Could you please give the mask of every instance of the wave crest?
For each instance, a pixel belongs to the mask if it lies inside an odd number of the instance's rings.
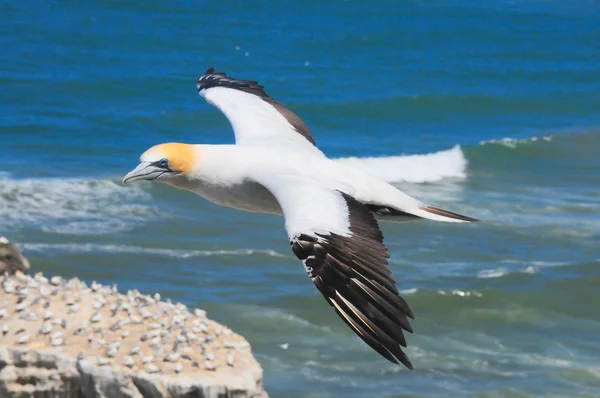
[[[0,216],[7,227],[25,223],[34,223],[47,232],[70,234],[100,234],[128,229],[131,225],[155,214],[155,209],[150,205],[152,196],[139,185],[125,186],[110,180],[47,178],[13,179],[0,175]]]
[[[365,172],[375,177],[390,183],[397,182],[423,183],[436,182],[446,178],[455,178],[462,179],[466,178],[466,173],[467,161],[460,146],[458,145],[450,149],[429,154],[382,157],[368,157],[362,158],[352,157],[335,159],[335,161],[352,166]]]
[[[270,249],[249,249],[249,248],[213,250],[181,250],[133,246],[104,244],[86,243],[60,243],[56,244],[46,243],[24,243],[19,245],[24,251],[39,252],[50,252],[55,251],[73,253],[88,253],[92,252],[113,253],[144,254],[149,254],[166,257],[186,258],[220,256],[242,256],[259,255],[271,257],[287,257],[286,255]]]
[[[485,140],[478,143],[481,145],[501,145],[510,148],[515,148],[520,145],[525,144],[529,144],[534,143],[540,141],[544,141],[549,142],[553,140],[553,136],[549,135],[551,136],[533,137],[521,139],[509,138],[508,137],[499,139]]]

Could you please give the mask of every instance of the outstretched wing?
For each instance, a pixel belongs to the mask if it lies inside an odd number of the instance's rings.
[[[408,318],[413,318],[413,314],[404,299],[400,297],[390,270],[387,265],[388,251],[383,242],[383,236],[373,215],[367,207],[348,194],[312,185],[291,185],[280,182],[266,185],[278,200],[286,220],[286,227],[293,252],[301,260],[311,280],[340,317],[357,335],[382,356],[394,363],[400,362],[412,370],[412,364],[401,347],[407,347],[403,330],[413,333]]]
[[[235,79],[221,72],[215,72],[212,66],[197,80],[197,87],[199,94],[216,107],[227,117],[233,128],[237,144],[244,145],[293,145],[304,148],[311,147],[316,151],[313,135],[300,118],[285,106],[271,98],[265,91],[263,86],[254,81]]]

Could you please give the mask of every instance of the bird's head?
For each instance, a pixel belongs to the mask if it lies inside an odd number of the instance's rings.
[[[123,178],[123,183],[139,180],[154,180],[168,183],[177,176],[187,176],[194,169],[196,162],[196,154],[195,147],[191,145],[179,143],[166,143],[158,145],[152,147],[142,154],[140,158],[140,164]]]

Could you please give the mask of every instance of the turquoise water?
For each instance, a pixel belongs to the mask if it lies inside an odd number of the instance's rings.
[[[136,288],[209,310],[209,315],[247,337],[265,372],[265,385],[272,397],[594,397],[600,389],[600,190],[600,5],[591,1],[490,1],[484,3],[457,1],[427,2],[251,2],[49,2],[2,2],[0,32],[0,231],[19,243],[36,270]],[[298,112],[315,134],[317,143],[331,158],[359,157],[351,161],[421,199],[484,220],[469,226],[424,222],[383,226],[395,276],[416,316],[407,352],[417,370],[410,372],[386,362],[370,350],[331,312],[289,249],[281,218],[220,208],[190,194],[150,183],[122,186],[120,180],[146,148],[159,142],[230,143],[234,139],[225,117],[196,94],[194,81],[210,64],[236,77],[261,80],[270,94]]]

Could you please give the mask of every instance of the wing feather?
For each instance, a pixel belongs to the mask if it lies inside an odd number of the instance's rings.
[[[300,117],[284,105],[270,97],[259,83],[255,81],[236,79],[221,72],[217,72],[211,67],[197,80],[197,88],[200,95],[223,112],[233,127],[237,144],[244,145],[259,145],[266,146],[289,145],[318,153],[313,135]]]
[[[404,331],[413,333],[408,318],[414,317],[408,305],[400,296],[387,263],[390,254],[383,242],[383,236],[371,211],[351,196],[344,193],[313,185],[308,182],[299,189],[297,182],[291,188],[282,178],[275,181],[261,182],[274,194],[284,213],[292,250],[303,263],[309,276],[319,291],[342,319],[359,337],[378,353],[393,363],[401,363],[412,370],[412,364],[401,348],[407,346]]]

